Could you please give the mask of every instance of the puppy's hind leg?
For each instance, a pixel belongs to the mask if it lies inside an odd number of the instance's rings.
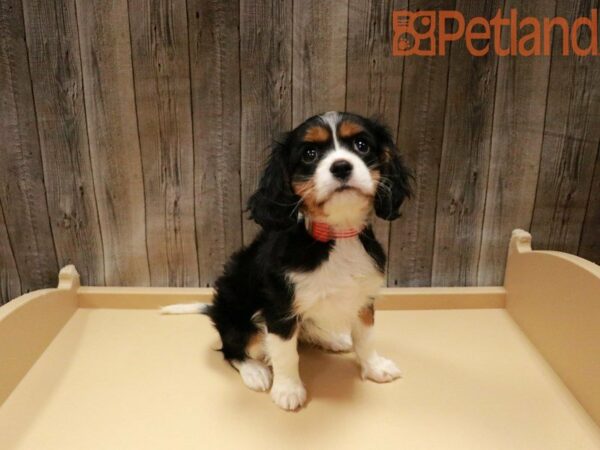
[[[246,357],[244,359],[230,360],[232,366],[236,368],[240,374],[245,385],[251,389],[257,391],[265,391],[269,389],[272,383],[272,374],[270,368],[264,362],[265,356],[264,341],[264,332],[258,331],[249,338],[245,348],[245,353]]]
[[[314,321],[310,319],[302,322],[299,340],[311,344],[316,345],[326,350],[334,352],[347,352],[353,349],[353,345],[350,332],[336,332],[325,329],[317,325]]]
[[[237,360],[230,362],[239,372],[245,385],[249,388],[256,391],[266,391],[270,388],[272,381],[272,375],[271,371],[264,362],[249,358],[247,358],[241,361]]]

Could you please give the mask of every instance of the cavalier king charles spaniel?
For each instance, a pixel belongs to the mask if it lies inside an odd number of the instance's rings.
[[[332,351],[355,351],[363,379],[388,383],[402,375],[394,362],[379,355],[373,345],[374,300],[384,280],[386,256],[371,227],[373,214],[390,221],[398,218],[400,205],[410,193],[409,174],[387,129],[375,121],[349,113],[329,112],[308,119],[274,145],[257,190],[249,200],[248,207],[252,219],[263,228],[253,242],[233,255],[217,282],[213,304],[170,305],[162,309],[166,313],[203,313],[210,317],[221,338],[224,358],[239,371],[243,381],[251,390],[269,391],[273,401],[284,410],[295,410],[306,402],[306,391],[299,374],[298,341],[305,341]]]

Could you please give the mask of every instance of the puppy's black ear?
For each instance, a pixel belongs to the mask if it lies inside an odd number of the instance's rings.
[[[250,198],[248,202],[248,209],[253,220],[265,229],[283,229],[294,225],[298,219],[298,204],[300,197],[293,193],[291,185],[291,177],[287,166],[286,143],[277,143],[273,148],[266,167],[260,180],[258,189]]]
[[[380,147],[380,164],[379,166],[381,178],[376,195],[374,205],[377,216],[385,220],[391,221],[396,219],[400,216],[399,209],[405,198],[410,197],[411,193],[410,181],[412,177],[409,170],[404,165],[402,159],[389,131],[382,125],[376,122],[372,122],[372,128],[376,138]]]

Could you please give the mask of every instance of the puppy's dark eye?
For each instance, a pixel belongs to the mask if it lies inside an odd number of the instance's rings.
[[[304,150],[302,154],[302,160],[303,162],[308,164],[312,163],[317,160],[318,155],[318,151],[313,147],[309,147],[305,149]]]
[[[370,148],[368,144],[364,139],[360,138],[356,138],[354,141],[354,146],[357,152],[361,153],[362,154],[367,154],[370,150]]]

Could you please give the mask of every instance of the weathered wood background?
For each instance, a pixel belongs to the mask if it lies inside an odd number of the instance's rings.
[[[458,9],[467,16],[493,16],[498,8],[516,7],[521,16],[563,16],[571,20],[599,7],[597,0],[395,0],[259,0],[0,0],[0,301],[6,301],[30,290],[56,285],[58,268],[74,262],[87,285],[207,286],[213,283],[229,253],[250,240],[258,228],[246,218],[242,208],[256,185],[270,139],[313,114],[329,110],[347,110],[382,118],[397,134],[399,145],[416,176],[415,196],[405,207],[403,218],[390,225],[379,221],[376,230],[389,252],[388,284],[405,286],[501,284],[509,233],[518,226],[533,232],[535,248],[568,251],[600,263],[600,57],[561,57],[559,36],[554,36],[552,57],[470,57],[463,42],[452,43],[446,57],[391,57],[391,14],[394,9]],[[579,42],[589,42],[590,33],[584,30]]]

